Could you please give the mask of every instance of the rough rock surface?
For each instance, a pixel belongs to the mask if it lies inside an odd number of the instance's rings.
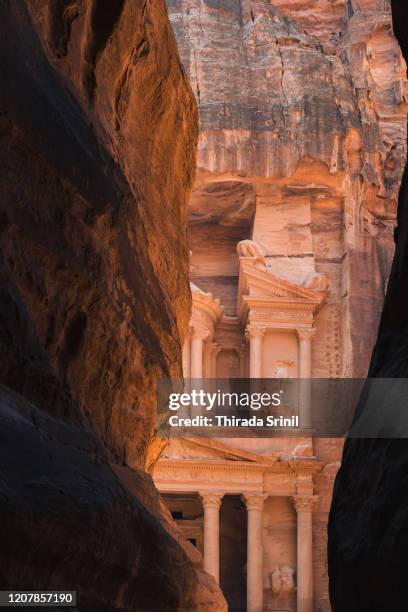
[[[186,328],[189,303],[187,249],[185,244],[187,191],[194,171],[195,107],[178,61],[176,48],[161,2],[148,6],[125,2],[118,13],[111,14],[104,2],[79,3],[74,12],[73,3],[32,2],[2,9],[5,25],[2,41],[3,71],[1,132],[3,272],[22,301],[33,324],[38,345],[20,354],[18,331],[23,335],[24,315],[17,315],[17,306],[7,308],[8,327],[16,341],[9,339],[8,360],[2,359],[2,380],[16,388],[31,375],[40,377],[44,369],[41,359],[51,368],[118,458],[143,462],[153,420],[151,389],[158,374],[179,371],[179,340]],[[64,409],[52,397],[31,397],[60,417]],[[96,44],[97,63],[91,65],[76,53]],[[56,24],[74,14],[66,41]],[[27,393],[36,393],[41,384],[25,384]],[[50,393],[51,385],[44,384],[43,394]],[[16,41],[24,35],[24,48]]]
[[[317,331],[313,344],[313,374],[317,377],[361,377],[367,373],[392,258],[397,199],[406,153],[407,82],[404,61],[392,31],[390,2],[384,0],[168,0],[169,12],[182,59],[198,103],[201,123],[197,175],[190,203],[190,238],[193,282],[222,301],[227,315],[235,315],[238,268],[236,243],[250,237],[262,246],[270,271],[301,284],[315,272],[328,275],[332,291],[316,322]],[[341,455],[341,440],[314,440],[314,453],[325,465],[315,484],[319,499],[314,516],[314,576],[315,610],[330,611],[327,574],[326,530],[333,483]]]
[[[1,415],[0,509],[3,535],[0,556],[2,588],[77,588],[81,609],[164,610],[225,609],[218,589],[160,522],[115,476],[109,464],[120,463],[143,468],[155,422],[155,384],[157,377],[181,372],[180,346],[189,318],[188,253],[186,242],[186,203],[194,172],[197,129],[196,106],[180,63],[163,2],[80,0],[28,0],[24,2],[1,2],[0,77],[0,279],[0,349]]]
[[[48,415],[5,387],[0,386],[0,514],[2,522],[2,537],[0,573],[1,584],[7,589],[71,589],[77,591],[79,610],[168,612],[197,610],[225,612],[225,606],[216,584],[201,568],[201,561],[180,537],[161,507],[159,497],[148,476],[124,466],[110,466],[107,461],[106,452],[89,432]]]
[[[231,258],[236,240],[249,237],[256,197],[266,197],[268,204],[291,208],[301,204],[311,208],[311,236],[303,241],[300,227],[297,242],[287,252],[269,249],[270,265],[279,264],[278,256],[290,257],[294,266],[302,257],[306,274],[313,255],[316,269],[332,276],[332,318],[341,329],[339,342],[330,348],[330,375],[362,376],[366,374],[373,342],[372,329],[377,327],[392,255],[392,233],[395,222],[396,202],[406,148],[406,95],[407,85],[401,53],[392,33],[389,2],[374,0],[346,2],[342,0],[297,1],[229,0],[170,0],[169,11],[184,66],[188,73],[199,105],[201,126],[197,177],[191,202],[191,242],[193,253],[193,276],[199,285],[207,277],[218,283],[220,293],[234,292],[234,281],[224,269]],[[203,252],[212,248],[219,263],[208,261]]]
[[[408,447],[406,439],[348,439],[345,445],[342,464],[336,480],[329,527],[329,565],[332,608],[334,612],[385,612],[390,610],[401,612],[407,609],[405,587],[406,576],[405,560],[408,543],[408,522],[406,477],[408,468]],[[375,378],[408,378],[408,295],[407,291],[408,189],[406,168],[399,197],[395,255],[389,281],[377,340],[368,376]],[[400,0],[394,0],[392,4],[394,24],[394,29],[406,58],[408,58],[408,7]],[[358,414],[368,416],[372,408],[382,409],[386,415],[390,407],[386,399],[380,406],[368,406],[363,397],[358,408]],[[382,425],[378,422],[378,435]],[[404,412],[407,407],[399,405]]]

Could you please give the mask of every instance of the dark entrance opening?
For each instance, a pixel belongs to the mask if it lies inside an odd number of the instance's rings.
[[[239,495],[225,495],[220,510],[220,585],[228,604],[228,612],[246,612],[246,577],[247,535],[247,511]]]

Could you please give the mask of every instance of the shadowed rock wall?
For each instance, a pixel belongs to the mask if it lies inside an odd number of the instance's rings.
[[[1,411],[0,512],[3,536],[0,551],[0,580],[3,588],[70,588],[78,590],[80,609],[163,610],[225,609],[215,583],[201,572],[199,561],[180,545],[161,515],[121,483],[121,474],[111,471],[112,462],[143,469],[155,423],[155,384],[158,376],[181,374],[180,348],[189,318],[188,255],[186,240],[186,203],[195,168],[197,119],[196,106],[180,63],[163,2],[28,0],[24,2],[1,2],[0,79],[0,353]]]
[[[194,172],[196,125],[195,107],[178,60],[175,45],[160,2],[148,8],[158,17],[154,28],[146,7],[124,2],[121,12],[113,19],[103,2],[79,3],[70,30],[71,36],[55,50],[55,19],[51,3],[35,2],[2,9],[4,16],[2,87],[2,225],[3,271],[21,299],[36,333],[39,349],[20,354],[16,333],[25,317],[7,323],[14,337],[7,346],[8,360],[2,359],[3,381],[17,389],[27,378],[27,371],[41,372],[39,352],[78,405],[81,413],[90,419],[116,457],[143,462],[153,420],[151,389],[158,374],[179,372],[179,343],[187,323],[190,297],[187,284],[186,197]],[[98,35],[99,18],[107,29],[105,43],[98,51],[98,60],[91,68],[77,53]],[[57,415],[63,414],[54,398],[35,397],[39,384],[25,385],[27,393]],[[65,14],[72,3],[55,3]],[[5,312],[13,318],[12,307]],[[144,53],[136,50],[143,43]]]
[[[329,567],[332,608],[334,612],[401,612],[407,609],[405,588],[406,578],[405,559],[408,546],[407,473],[408,469],[408,445],[406,439],[349,439],[345,445],[342,463],[335,485],[329,527]],[[396,248],[377,340],[368,376],[376,378],[408,378],[408,244],[408,189],[406,168],[400,191],[398,207],[398,226],[395,234]],[[408,57],[408,8],[402,0],[392,1],[394,30],[406,59]],[[360,414],[370,410],[363,397],[358,408]],[[381,405],[376,407],[387,413],[387,399]]]

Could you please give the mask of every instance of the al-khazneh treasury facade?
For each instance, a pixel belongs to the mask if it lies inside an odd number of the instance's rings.
[[[272,377],[365,377],[375,336],[392,254],[397,195],[406,153],[407,84],[404,63],[392,32],[389,2],[382,0],[323,0],[315,4],[305,0],[168,0],[168,9],[184,67],[198,101],[200,124],[196,180],[190,201],[189,227],[193,304],[190,331],[183,350],[184,373],[187,378]],[[231,610],[330,612],[326,563],[326,529],[333,483],[339,465],[342,441],[334,439],[278,440],[239,439],[209,440],[171,440],[155,468],[154,479],[186,537],[203,552],[205,567],[219,580]]]
[[[185,536],[203,553],[205,569],[220,581],[231,610],[247,610],[251,612],[293,610],[312,612],[314,600],[328,606],[325,563],[325,533],[332,483],[337,470],[341,447],[341,440],[283,439],[244,439],[171,439],[155,468],[154,479]],[[184,376],[191,379],[240,377],[245,378],[284,377],[311,378],[317,354],[313,348],[315,343],[324,343],[328,329],[324,310],[330,307],[330,277],[309,268],[305,274],[297,270],[304,282],[293,281],[293,262],[286,279],[282,265],[277,276],[265,255],[263,247],[252,239],[244,239],[235,246],[238,271],[235,314],[227,314],[221,301],[191,282],[193,308],[189,333],[183,349]],[[262,229],[266,230],[265,215],[261,213]],[[254,234],[259,230],[255,214]],[[266,204],[261,198],[257,205],[261,208]]]

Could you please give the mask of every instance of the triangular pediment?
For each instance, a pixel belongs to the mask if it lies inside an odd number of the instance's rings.
[[[261,269],[250,264],[242,262],[240,273],[240,286],[241,294],[253,297],[262,297],[279,298],[318,304],[322,302],[325,296],[320,292],[314,291],[294,282],[283,279],[266,270]]]
[[[225,443],[214,439],[200,438],[176,438],[170,440],[161,457],[163,460],[179,460],[202,461],[236,461],[254,463],[260,462],[265,463],[275,463],[278,459],[281,453],[276,453],[266,456],[262,456],[255,453],[234,447],[232,447]]]

